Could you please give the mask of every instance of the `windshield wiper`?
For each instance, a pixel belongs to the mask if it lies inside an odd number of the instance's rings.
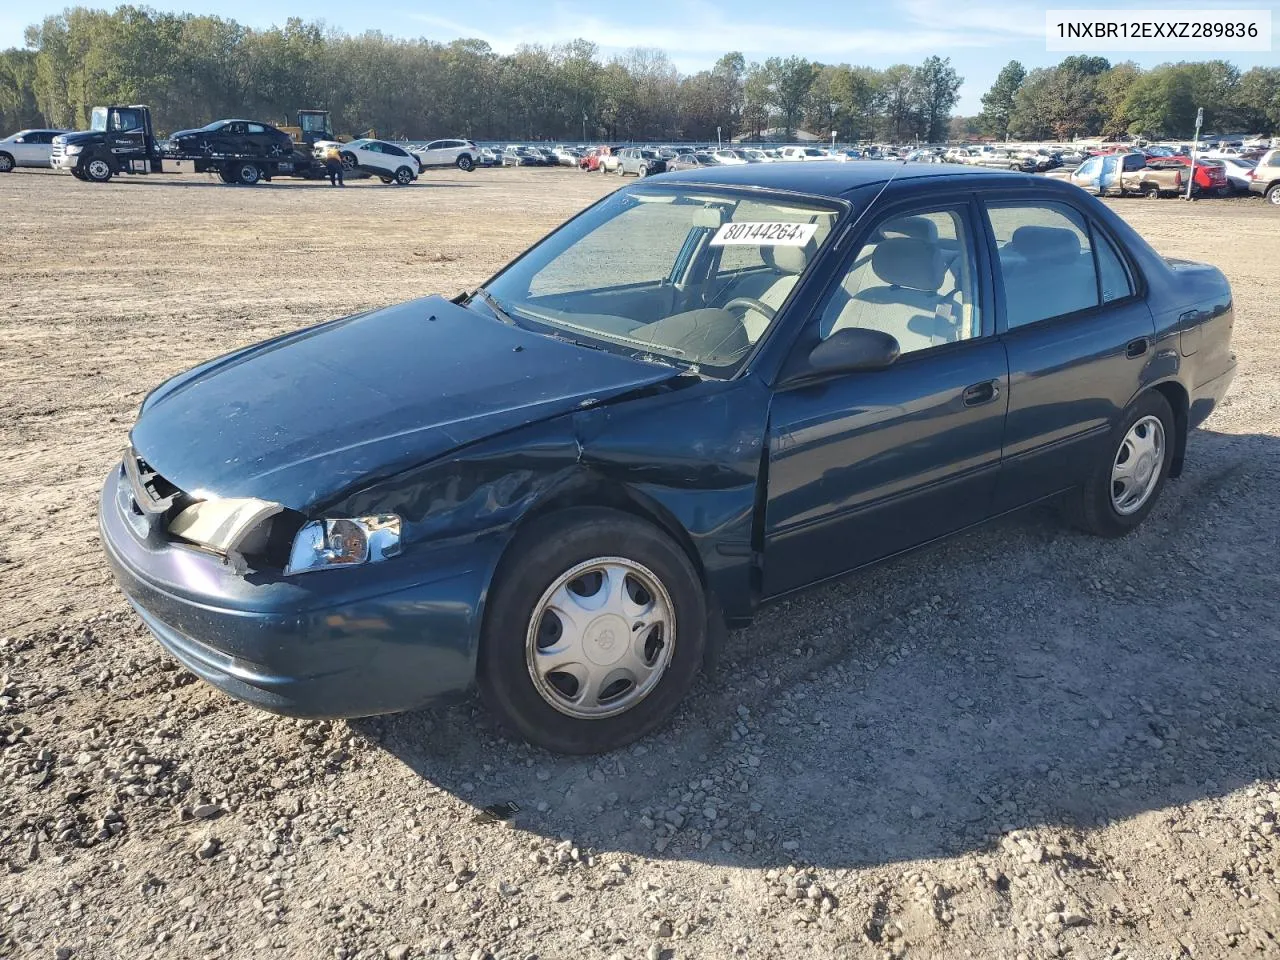
[[[515,320],[495,297],[482,287],[478,287],[471,298],[480,297],[499,320],[511,326],[519,326]]]

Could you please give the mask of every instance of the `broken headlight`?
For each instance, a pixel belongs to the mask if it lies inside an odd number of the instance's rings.
[[[393,513],[347,519],[327,519],[308,522],[296,534],[285,571],[285,575],[360,565],[366,563],[380,561],[399,554],[401,549],[401,519]]]

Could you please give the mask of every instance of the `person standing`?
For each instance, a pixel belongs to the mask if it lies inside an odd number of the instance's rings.
[[[332,187],[345,186],[343,174],[343,166],[338,148],[334,146],[326,149],[324,163]]]

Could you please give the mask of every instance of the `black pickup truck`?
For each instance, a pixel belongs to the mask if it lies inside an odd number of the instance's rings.
[[[93,107],[90,130],[60,135],[54,139],[50,164],[56,170],[67,171],[80,180],[105,183],[117,174],[145,174],[166,172],[165,161],[189,161],[194,172],[216,172],[225,183],[251,185],[279,174],[316,177],[321,167],[304,144],[301,150],[288,133],[256,121],[220,121],[199,130],[185,131],[171,139],[166,147],[155,138],[149,107],[136,105]]]

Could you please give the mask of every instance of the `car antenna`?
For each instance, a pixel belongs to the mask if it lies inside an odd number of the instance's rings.
[[[906,165],[906,159],[901,159],[899,167],[895,169],[888,179],[883,183],[880,189],[874,197],[855,219],[845,231],[845,237],[849,234],[873,208],[875,204],[887,188],[896,178],[898,171]]]

